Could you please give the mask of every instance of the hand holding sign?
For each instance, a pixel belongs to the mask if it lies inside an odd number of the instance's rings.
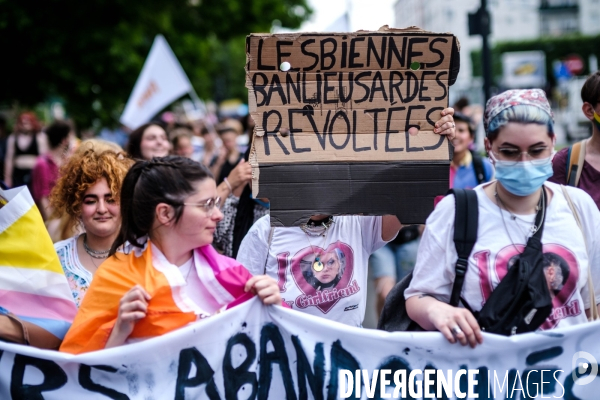
[[[448,140],[453,140],[455,137],[455,126],[453,118],[454,112],[454,108],[445,108],[441,113],[442,117],[435,123],[434,133],[447,136]]]
[[[227,178],[232,187],[232,191],[234,191],[241,186],[245,186],[245,184],[250,183],[252,178],[252,170],[251,165],[242,158],[238,164],[232,171]]]
[[[433,132],[438,134],[447,136],[449,140],[453,140],[455,136],[455,126],[453,118],[454,112],[454,108],[445,108],[441,113],[441,118],[435,123]],[[415,136],[419,134],[419,129],[416,127],[412,127],[407,131],[411,136]]]

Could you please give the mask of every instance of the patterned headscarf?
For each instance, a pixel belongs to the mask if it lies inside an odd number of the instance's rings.
[[[484,116],[484,127],[487,134],[490,123],[500,112],[511,107],[519,105],[524,105],[535,106],[548,114],[553,119],[554,117],[551,108],[544,91],[540,89],[518,89],[514,90],[509,90],[504,92],[489,99],[486,105]]]

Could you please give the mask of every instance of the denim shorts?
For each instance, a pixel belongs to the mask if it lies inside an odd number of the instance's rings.
[[[389,243],[372,254],[369,260],[369,265],[373,278],[375,279],[387,276],[394,278],[396,282],[400,280],[411,272],[415,265],[420,239],[420,237],[409,242],[399,245]]]

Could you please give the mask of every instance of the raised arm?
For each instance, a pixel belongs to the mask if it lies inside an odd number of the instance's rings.
[[[441,111],[441,117],[435,124],[434,133],[447,136],[450,141],[455,137],[455,126],[453,118],[454,109],[449,107]],[[384,215],[382,223],[382,240],[387,241],[392,240],[399,231],[402,226],[397,217],[392,215]]]
[[[240,196],[243,189],[246,184],[252,180],[252,170],[250,165],[251,164],[242,159],[226,178],[217,188],[217,193],[223,200],[227,198],[229,194],[233,194],[238,197]]]
[[[385,242],[392,240],[398,233],[402,226],[398,218],[394,215],[386,215],[382,217],[382,227],[381,236],[382,240],[387,241]]]

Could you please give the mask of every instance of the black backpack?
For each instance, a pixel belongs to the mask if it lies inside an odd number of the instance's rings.
[[[489,297],[480,311],[474,312],[464,300],[463,305],[473,313],[483,331],[504,335],[509,335],[534,331],[545,321],[552,311],[552,301],[543,269],[543,257],[541,239],[545,219],[546,193],[545,188],[542,192],[541,210],[537,213],[535,223],[539,228],[533,236],[529,238],[525,249]],[[455,269],[456,275],[449,304],[453,306],[458,306],[467,267],[467,262],[477,237],[478,207],[475,191],[454,189],[447,193],[454,193],[456,200],[456,208],[454,241],[458,256]],[[412,272],[395,286],[386,299],[377,328],[388,331],[406,331],[423,330],[420,326],[409,318],[405,306],[404,292],[408,287],[412,278]]]
[[[456,275],[449,304],[453,306],[458,306],[467,266],[468,259],[477,239],[478,217],[478,205],[477,196],[474,190],[464,189],[450,189],[447,194],[455,194],[455,219],[454,242],[458,256],[455,267]],[[410,284],[413,276],[411,272],[395,285],[386,298],[378,324],[377,329],[388,331],[416,331],[423,330],[417,323],[411,320],[406,311],[404,293]]]
[[[487,179],[485,175],[485,171],[482,157],[475,152],[471,150],[468,150],[471,152],[474,171],[478,185],[487,182]]]

